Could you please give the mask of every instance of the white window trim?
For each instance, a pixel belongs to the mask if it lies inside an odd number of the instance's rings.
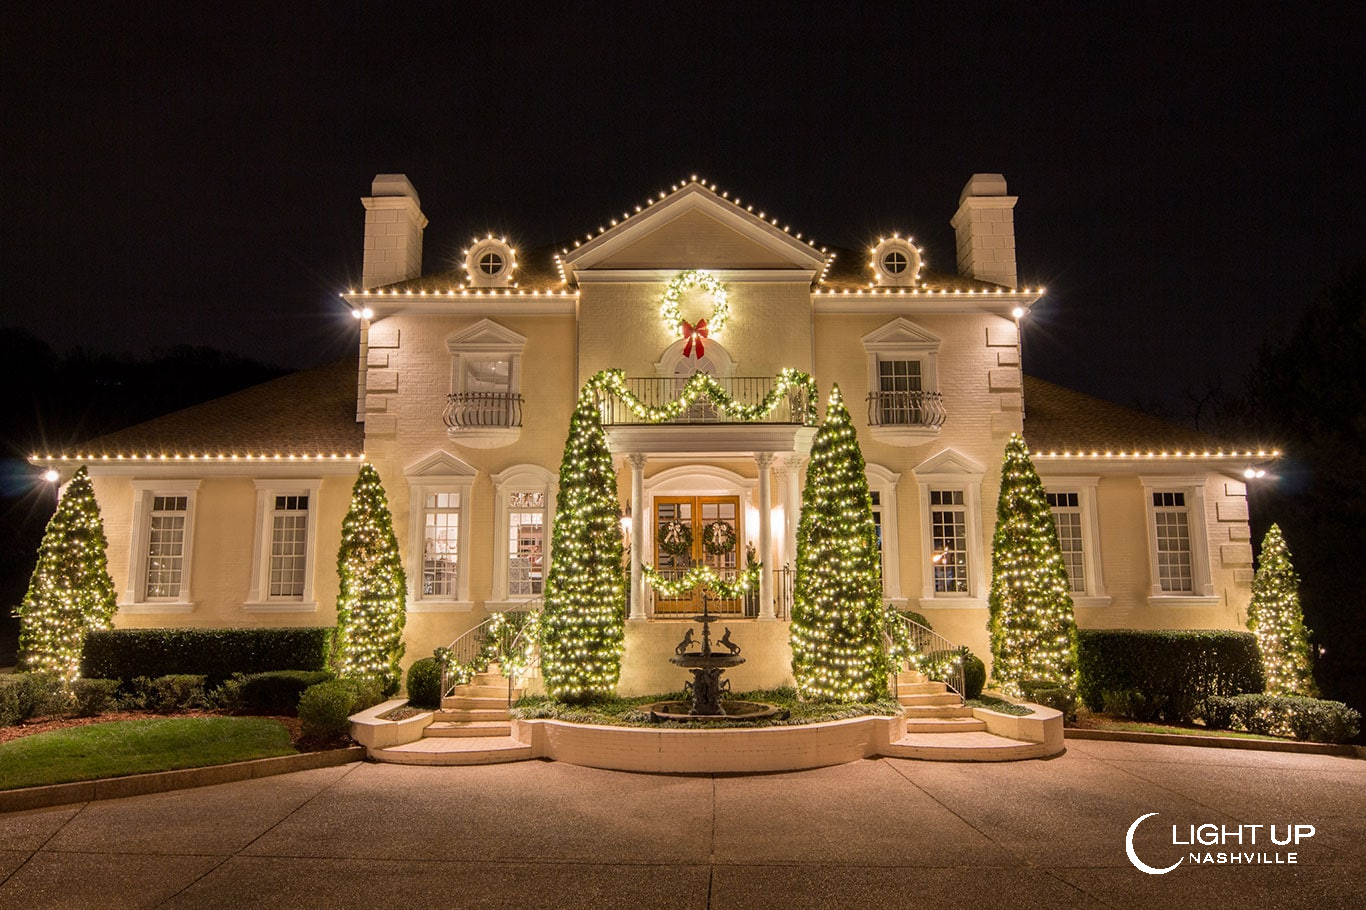
[[[738,368],[738,363],[720,343],[708,338],[705,342],[705,359],[710,360],[715,369],[715,376],[719,378],[727,378],[735,376]],[[679,338],[666,348],[658,361],[653,364],[657,377],[674,378],[679,365],[693,357],[684,357],[683,350],[687,343],[685,339]]]
[[[1177,476],[1141,475],[1139,479],[1143,489],[1145,520],[1148,540],[1150,591],[1148,603],[1153,606],[1171,606],[1184,607],[1217,605],[1220,601],[1213,584],[1209,553],[1205,495],[1206,477],[1197,475]],[[1191,540],[1192,578],[1193,593],[1163,592],[1159,575],[1155,512],[1152,499],[1155,492],[1180,492],[1185,494]]]
[[[250,589],[251,599],[244,604],[245,612],[268,613],[313,613],[318,609],[314,594],[314,584],[317,571],[316,550],[319,498],[321,478],[306,479],[258,479],[254,481],[257,499],[251,585]],[[298,597],[270,597],[269,592],[269,567],[272,532],[273,499],[277,496],[294,496],[307,495],[308,503],[304,582],[303,594]]]
[[[201,479],[189,480],[133,480],[131,484],[134,496],[128,581],[119,609],[130,614],[164,614],[193,612],[195,606],[191,588],[192,575],[195,502]],[[151,504],[156,495],[181,496],[186,497],[184,549],[182,559],[182,581],[178,598],[148,600],[146,593],[146,576],[150,530]]]
[[[925,392],[939,392],[937,361],[942,339],[903,317],[899,317],[861,338],[867,357],[867,389],[869,394],[881,391],[879,361],[916,361],[920,363],[921,390]],[[920,444],[939,436],[939,427],[886,425],[869,427],[873,439],[895,445],[909,445]]]
[[[551,559],[554,518],[557,494],[557,476],[549,470],[538,465],[522,464],[491,476],[495,492],[495,528],[492,599],[484,604],[487,610],[506,610],[537,599],[544,595],[529,595],[513,597],[508,594],[508,579],[510,523],[510,497],[513,492],[545,493],[543,573],[548,573]]]
[[[920,521],[920,568],[922,579],[921,606],[932,609],[986,608],[988,586],[986,570],[988,560],[983,547],[981,513],[981,484],[985,469],[967,457],[949,448],[930,459],[915,470],[919,493]],[[967,523],[966,531],[969,545],[969,589],[966,594],[935,591],[932,564],[932,533],[930,495],[932,489],[963,491]]]
[[[522,375],[522,359],[527,338],[489,319],[484,319],[447,338],[447,349],[452,354],[451,393],[465,392],[465,359],[482,360],[496,358],[506,358],[509,362],[508,393],[519,394]]]
[[[1041,477],[1046,493],[1077,493],[1080,513],[1083,543],[1084,591],[1071,593],[1075,607],[1106,607],[1112,603],[1112,598],[1106,594],[1103,576],[1103,561],[1101,556],[1097,504],[1098,475],[1083,476],[1051,476]]]
[[[413,613],[436,612],[469,612],[474,605],[470,598],[471,551],[470,540],[473,476],[424,476],[410,479],[410,567],[408,571],[409,591],[408,611]],[[430,493],[452,493],[460,493],[458,533],[458,546],[459,560],[457,567],[456,592],[454,596],[424,596],[422,590],[423,565],[425,544],[425,496]]]
[[[900,555],[896,488],[901,476],[880,465],[868,463],[866,467],[866,475],[870,491],[878,494],[880,502],[879,508],[882,514],[882,530],[883,600],[903,608],[908,602],[901,589]]]

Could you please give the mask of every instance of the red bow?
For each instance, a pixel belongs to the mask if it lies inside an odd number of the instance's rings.
[[[704,346],[703,339],[709,336],[705,318],[699,320],[695,325],[681,319],[681,325],[683,336],[686,341],[683,351],[684,358],[691,356],[694,343],[696,343],[696,355],[699,360],[704,357]]]

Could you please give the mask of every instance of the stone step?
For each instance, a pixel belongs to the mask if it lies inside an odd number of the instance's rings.
[[[506,696],[502,695],[494,697],[467,696],[457,691],[455,695],[442,698],[442,709],[466,709],[505,710],[507,706]]]
[[[456,738],[465,737],[496,737],[511,736],[512,726],[510,722],[481,721],[477,722],[460,722],[440,721],[429,724],[423,732],[423,736]]]
[[[1020,741],[984,732],[950,732],[946,733],[911,733],[886,747],[885,756],[936,761],[982,762],[993,761],[1011,761],[1042,757],[1046,751],[1043,743]]]
[[[926,733],[982,732],[987,730],[987,724],[970,716],[941,718],[931,717],[906,717],[906,733]]]
[[[443,709],[434,713],[434,722],[450,722],[454,723],[496,721],[505,721],[510,719],[509,713],[505,708],[499,709],[447,709]]]
[[[496,686],[501,687],[505,692],[508,681],[506,677],[496,672],[477,673],[471,680],[471,684],[481,686]]]
[[[914,694],[898,695],[898,701],[904,706],[951,705],[962,704],[961,696],[945,691],[938,694]]]
[[[508,691],[506,683],[496,686],[468,684],[456,686],[453,691],[453,695],[464,697],[498,698],[507,701]],[[512,701],[520,699],[524,693],[522,688],[512,688]]]
[[[438,737],[423,737],[411,743],[371,751],[370,757],[377,761],[413,765],[472,765],[501,763],[527,760],[532,757],[532,747],[509,736],[475,737]]]
[[[947,686],[941,682],[924,682],[920,683],[910,683],[898,684],[897,695],[914,695],[929,694],[934,695],[947,693]]]
[[[968,706],[959,704],[951,704],[947,705],[912,705],[903,707],[903,714],[908,718],[943,718],[972,717],[972,708]]]
[[[896,674],[896,681],[898,685],[903,684],[911,684],[927,682],[927,678],[923,673],[916,671],[901,671]]]

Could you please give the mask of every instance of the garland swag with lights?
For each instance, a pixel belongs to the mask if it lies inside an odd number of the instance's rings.
[[[1266,680],[1266,694],[1312,697],[1318,695],[1313,678],[1309,642],[1298,594],[1299,578],[1293,566],[1288,548],[1281,531],[1276,524],[1272,524],[1263,541],[1249,609],[1249,626],[1257,638]]]
[[[1076,685],[1076,629],[1070,589],[1045,491],[1033,465],[1023,438],[1014,433],[1005,448],[992,557],[993,574],[989,600],[989,627],[993,660],[992,676],[996,687],[1012,695],[1022,695],[1021,681],[1046,679],[1064,687]]]
[[[694,373],[685,383],[677,399],[665,405],[653,406],[645,404],[627,386],[624,370],[610,369],[595,374],[584,387],[584,392],[599,397],[614,397],[623,402],[637,418],[650,423],[662,423],[678,418],[698,399],[704,396],[723,413],[741,421],[756,422],[765,420],[787,396],[793,396],[793,416],[809,427],[816,424],[816,385],[808,373],[784,368],[777,376],[773,386],[761,401],[748,405],[738,403],[713,376],[700,372]]]
[[[338,628],[335,655],[339,676],[377,680],[386,694],[396,692],[401,678],[399,662],[404,652],[402,634],[405,623],[406,583],[387,499],[378,471],[368,461],[362,465],[352,492],[351,504],[343,523],[338,557],[339,591],[337,604]]]
[[[701,586],[710,589],[723,599],[737,599],[757,588],[762,564],[754,561],[737,573],[733,579],[725,579],[710,566],[704,565],[694,566],[675,578],[670,579],[656,571],[653,566],[643,564],[642,569],[646,579],[654,590],[668,597],[681,597]]]
[[[827,404],[825,419],[815,437],[803,497],[797,537],[797,563],[791,631],[793,670],[799,694],[805,699],[867,702],[886,694],[889,668],[884,646],[884,615],[881,574],[865,463],[850,416],[835,385]]]
[[[590,383],[584,388],[572,417],[560,471],[551,563],[546,581],[541,632],[542,671],[549,694],[562,701],[579,702],[612,696],[619,676],[624,635],[625,587],[622,568],[623,552],[615,473]]]
[[[113,581],[107,570],[106,541],[99,508],[85,467],[81,467],[67,486],[42,539],[30,585],[17,611],[21,623],[19,642],[22,668],[28,671],[55,674],[68,683],[78,678],[86,631],[109,629],[117,607]]]

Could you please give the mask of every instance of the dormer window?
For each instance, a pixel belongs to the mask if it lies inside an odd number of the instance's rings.
[[[466,253],[465,268],[471,286],[477,288],[510,287],[516,266],[515,252],[503,238],[487,237],[474,241]]]
[[[915,286],[918,282],[923,262],[922,251],[909,238],[893,237],[881,240],[873,250],[870,262],[876,284],[883,286],[906,287]]]

